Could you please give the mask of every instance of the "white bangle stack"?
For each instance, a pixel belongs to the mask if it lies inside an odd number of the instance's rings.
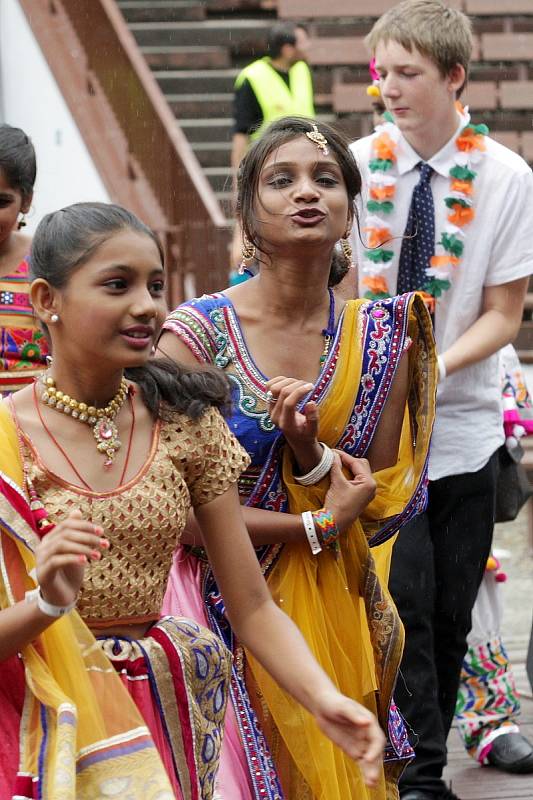
[[[301,485],[308,486],[316,484],[330,472],[334,458],[333,450],[323,442],[319,442],[323,449],[322,457],[318,464],[309,472],[301,476],[294,476],[295,481]]]
[[[306,511],[301,514],[306,535],[313,555],[319,554],[322,550],[317,534],[313,518],[311,511]]]
[[[26,602],[31,603],[36,602],[38,607],[41,612],[50,617],[59,618],[71,611],[76,606],[77,598],[71,603],[66,606],[58,606],[48,603],[43,597],[39,585],[37,588],[26,592],[25,597]]]

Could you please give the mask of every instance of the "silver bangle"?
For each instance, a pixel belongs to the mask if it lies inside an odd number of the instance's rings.
[[[53,618],[60,618],[72,610],[76,605],[77,599],[67,606],[58,606],[48,603],[42,596],[41,588],[38,586],[37,588],[26,592],[25,597],[26,602],[31,603],[36,602],[40,611],[46,615]]]
[[[323,442],[319,442],[323,449],[322,457],[317,465],[309,472],[301,476],[294,476],[295,481],[301,485],[308,486],[316,484],[330,472],[334,458],[333,450]]]
[[[301,514],[305,532],[313,555],[316,555],[322,551],[322,548],[319,541],[311,511],[306,511]]]

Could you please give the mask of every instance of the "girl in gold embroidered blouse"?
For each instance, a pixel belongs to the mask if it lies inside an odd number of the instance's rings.
[[[214,372],[179,369],[169,361],[146,362],[165,317],[163,254],[154,233],[118,205],[76,204],[44,217],[35,234],[31,257],[33,306],[52,344],[54,363],[41,380],[14,395],[0,417],[5,443],[12,442],[12,454],[2,469],[0,617],[0,672],[7,674],[12,686],[24,679],[19,653],[25,665],[25,711],[0,693],[1,714],[6,706],[21,742],[10,741],[12,753],[21,753],[19,767],[0,758],[0,778],[7,787],[1,797],[28,792],[28,780],[39,783],[55,798],[93,798],[113,789],[131,798],[172,797],[216,798],[216,771],[227,691],[229,656],[218,637],[189,620],[158,617],[173,551],[193,506],[231,622],[239,638],[286,690],[313,714],[323,731],[360,762],[369,785],[375,782],[384,740],[373,714],[339,693],[311,656],[298,630],[270,599],[244,524],[235,481],[249,460],[218,412],[228,400],[226,380]],[[344,477],[335,491],[348,497],[354,488]],[[84,623],[98,638],[98,647]]]

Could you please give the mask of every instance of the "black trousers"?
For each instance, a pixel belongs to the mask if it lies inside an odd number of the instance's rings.
[[[438,796],[443,789],[442,771],[446,763],[446,740],[453,719],[462,662],[467,649],[466,638],[471,626],[471,613],[492,543],[497,462],[496,453],[479,472],[446,477],[430,483],[428,509],[401,530],[393,550],[390,583],[390,589],[405,627],[406,643],[395,699],[409,726],[416,756],[400,780],[400,793],[416,788]]]

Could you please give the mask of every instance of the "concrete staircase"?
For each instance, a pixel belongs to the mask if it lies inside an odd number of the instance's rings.
[[[119,0],[118,4],[139,46],[225,211],[229,216],[231,183],[230,166],[233,84],[240,68],[264,51],[267,31],[275,14],[263,0],[250,0],[246,2],[230,2],[223,0],[158,0],[149,3],[142,0]]]
[[[187,137],[226,214],[230,215],[231,180],[230,163],[233,87],[236,76],[242,67],[265,52],[267,31],[276,17],[275,4],[270,0],[158,0],[151,2],[140,0],[118,0],[118,5],[145,58],[158,82],[183,131]],[[318,110],[320,118],[334,120],[330,96],[318,99]]]

